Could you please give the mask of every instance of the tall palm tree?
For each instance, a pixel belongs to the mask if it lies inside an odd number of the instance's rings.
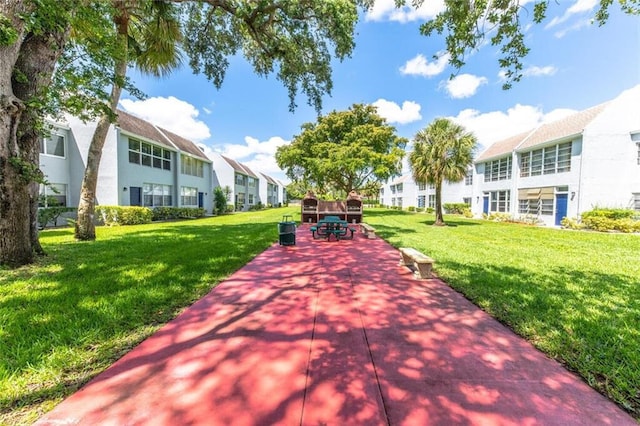
[[[181,57],[179,45],[182,39],[178,8],[169,1],[153,0],[112,0],[114,11],[113,20],[116,30],[119,56],[115,59],[112,80],[112,87],[108,107],[99,119],[90,145],[82,184],[78,209],[78,216],[75,227],[75,238],[81,240],[95,240],[95,226],[94,222],[95,200],[99,165],[108,130],[116,115],[116,111],[126,76],[128,66],[133,65],[144,73],[159,77],[167,74],[181,63]]]
[[[468,132],[461,126],[445,118],[437,118],[424,129],[419,131],[414,138],[414,148],[409,157],[410,165],[415,182],[435,185],[436,219],[434,225],[446,225],[443,219],[441,195],[443,180],[452,183],[462,181],[473,162],[473,156],[477,146],[477,139],[473,134]]]

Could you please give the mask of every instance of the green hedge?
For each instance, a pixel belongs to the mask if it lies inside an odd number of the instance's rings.
[[[470,211],[470,208],[468,204],[464,203],[445,203],[444,202],[443,207],[446,213],[451,214],[459,214],[463,215]]]
[[[152,211],[152,220],[156,221],[160,220],[183,219],[196,218],[203,217],[205,212],[203,208],[175,207],[155,207]]]
[[[640,219],[637,212],[627,209],[601,208],[597,208],[583,213],[580,221],[568,218],[563,218],[561,224],[564,228],[571,229],[585,229],[602,232],[616,231],[626,233],[635,233],[640,232]]]
[[[601,217],[614,220],[623,219],[629,219],[633,218],[638,214],[634,210],[628,209],[601,208],[596,208],[592,210],[584,213],[583,212],[582,217],[583,221],[590,218],[597,217]]]
[[[104,225],[110,226],[119,225],[130,225],[150,223],[152,220],[152,210],[146,207],[128,206],[96,206],[96,214]]]

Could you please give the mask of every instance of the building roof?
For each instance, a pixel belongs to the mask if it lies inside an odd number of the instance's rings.
[[[222,158],[229,164],[230,164],[235,171],[242,174],[253,177],[257,179],[259,177],[245,165],[241,163],[231,159],[225,156],[221,155]]]
[[[476,162],[482,162],[490,159],[504,156],[511,153],[514,150],[523,142],[532,131],[521,133],[503,140],[496,142],[491,145],[480,154],[476,160]]]
[[[205,154],[199,149],[195,143],[170,131],[166,130],[122,110],[117,109],[118,118],[117,122],[121,129],[131,134],[140,136],[166,147],[188,153],[207,162],[211,162]]]
[[[411,180],[411,176],[410,174],[406,174],[397,178],[390,183],[390,185],[396,185]]]
[[[272,184],[278,186],[278,184],[276,180],[269,176],[263,173],[260,173],[260,175],[264,177],[267,182]]]
[[[118,117],[117,122],[120,128],[126,132],[146,138],[166,147],[173,149],[176,149],[159,130],[152,124],[121,110],[117,110]]]
[[[547,124],[543,124],[539,127],[524,141],[517,148],[518,152],[529,148],[577,135],[582,133],[587,125],[597,117],[605,108],[610,103],[607,102],[587,109],[571,115],[559,120]]]
[[[597,117],[606,107],[611,102],[606,102],[601,104],[579,112],[570,115],[562,119],[540,125],[539,127],[533,129],[494,143],[481,153],[475,161],[476,163],[481,162],[511,154],[514,151],[521,151],[528,150],[536,146],[548,144],[560,140],[581,134],[587,125]]]

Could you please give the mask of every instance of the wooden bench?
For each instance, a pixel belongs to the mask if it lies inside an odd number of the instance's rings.
[[[363,233],[367,238],[371,239],[375,239],[375,228],[365,223],[360,223],[360,227]]]
[[[399,250],[401,254],[400,264],[406,266],[414,266],[415,268],[414,274],[417,278],[421,278],[423,279],[431,277],[431,271],[434,260],[420,252],[412,248],[400,248]]]

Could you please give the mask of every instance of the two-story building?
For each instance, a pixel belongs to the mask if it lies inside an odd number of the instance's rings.
[[[194,143],[182,137],[123,111],[119,110],[117,122],[109,127],[100,163],[96,193],[96,204],[146,207],[169,206],[199,207],[211,212],[213,207],[212,184],[212,163]],[[47,198],[53,196],[63,206],[74,207],[78,205],[81,185],[87,161],[88,150],[97,122],[84,122],[75,117],[68,116],[65,123],[53,123],[51,135],[41,141],[40,166],[49,184],[40,188],[46,204]]]
[[[615,99],[543,125],[492,144],[475,159],[473,168],[463,181],[458,183],[444,183],[442,191],[443,203],[464,202],[470,205],[475,216],[494,213],[507,213],[514,217],[530,217],[548,225],[559,225],[563,217],[579,217],[583,212],[599,207],[631,208],[640,211],[640,84],[622,93]],[[385,205],[431,207],[435,200],[432,188],[416,185],[408,174],[385,184],[381,190],[381,203]]]

